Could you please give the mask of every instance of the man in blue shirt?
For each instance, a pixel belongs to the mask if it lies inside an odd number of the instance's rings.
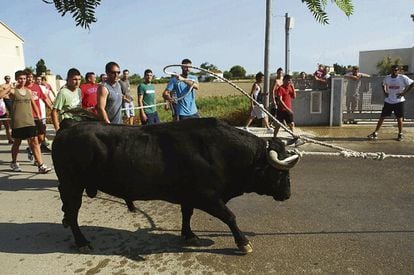
[[[167,101],[171,102],[174,107],[176,114],[176,120],[182,120],[192,118],[199,118],[199,116],[195,100],[195,90],[199,89],[197,77],[192,75],[189,75],[190,67],[184,65],[190,65],[193,63],[188,59],[184,59],[181,64],[182,73],[179,76],[178,74],[171,78],[163,94],[163,98]],[[176,102],[175,98],[179,98]]]

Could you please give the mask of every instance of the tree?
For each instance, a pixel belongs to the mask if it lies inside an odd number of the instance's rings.
[[[74,19],[76,23],[76,26],[80,26],[84,28],[89,29],[91,24],[97,21],[95,14],[96,8],[101,4],[101,0],[41,0],[45,3],[50,4],[54,4],[57,11],[64,17],[67,13],[71,14]],[[315,19],[319,22],[323,24],[329,24],[329,19],[327,14],[325,10],[328,4],[328,0],[302,0],[302,3],[305,3],[308,9],[313,15]],[[346,16],[350,16],[353,12],[353,7],[352,0],[331,0],[338,8],[344,12]]]
[[[341,75],[345,75],[348,71],[348,69],[352,66],[348,65],[347,67],[345,66],[343,66],[337,63],[333,64],[333,66],[335,73]]]
[[[389,56],[386,56],[376,64],[376,66],[380,75],[386,75],[390,73],[391,67],[393,65],[397,65],[401,66],[401,60],[399,57],[394,60]]]
[[[238,65],[234,65],[230,70],[230,72],[232,76],[232,78],[238,79],[243,78],[245,78],[246,74],[246,71],[242,66]]]
[[[218,73],[221,72],[216,66],[210,63],[206,62],[205,62],[200,65],[200,68],[207,70],[208,70],[214,73]],[[209,82],[214,80],[215,78],[207,73],[204,72],[200,72],[199,75],[199,79],[203,80],[201,81]]]
[[[213,72],[218,71],[218,68],[214,65],[210,63],[206,62],[205,62],[201,64],[200,67],[200,68],[208,70]]]
[[[227,79],[231,79],[232,78],[232,74],[228,71],[224,71],[223,73],[223,77]]]
[[[42,76],[40,75],[46,74],[47,70],[47,68],[45,64],[45,61],[42,59],[40,59],[36,64],[36,75],[38,76]]]
[[[129,76],[129,80],[130,84],[137,85],[141,83],[142,81],[142,79],[140,75],[138,74],[133,74]]]

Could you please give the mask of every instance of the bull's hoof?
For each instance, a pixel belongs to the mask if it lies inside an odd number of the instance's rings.
[[[70,225],[67,219],[65,218],[62,219],[62,224],[64,228],[68,228]]]
[[[184,241],[185,245],[190,246],[201,246],[201,243],[199,237],[197,235],[193,235],[193,236],[186,237],[182,236],[184,237]]]
[[[92,252],[93,248],[91,244],[89,242],[88,244],[81,246],[78,247],[79,252],[83,254],[90,254],[88,253]]]
[[[239,250],[241,254],[245,254],[252,253],[253,251],[253,250],[252,246],[250,242],[246,243],[248,244],[241,245],[237,245]]]

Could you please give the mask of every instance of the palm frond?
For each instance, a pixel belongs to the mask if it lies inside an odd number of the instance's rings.
[[[327,14],[325,10],[328,3],[328,1],[326,0],[302,0],[302,3],[305,3],[309,10],[313,15],[316,20],[320,23],[325,24],[329,24],[329,19]],[[335,3],[338,7],[340,9],[345,13],[345,15],[349,17],[353,12],[354,10],[352,2],[352,0],[331,0],[331,2]]]
[[[45,3],[49,4],[53,4],[60,15],[65,17],[66,13],[70,13],[76,22],[76,26],[80,26],[86,29],[90,29],[91,24],[97,21],[95,14],[96,7],[101,4],[101,0],[41,0]]]

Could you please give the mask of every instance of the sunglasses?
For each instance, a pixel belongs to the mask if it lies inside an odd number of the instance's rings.
[[[119,74],[122,72],[118,71],[111,71],[108,73],[113,74]]]

